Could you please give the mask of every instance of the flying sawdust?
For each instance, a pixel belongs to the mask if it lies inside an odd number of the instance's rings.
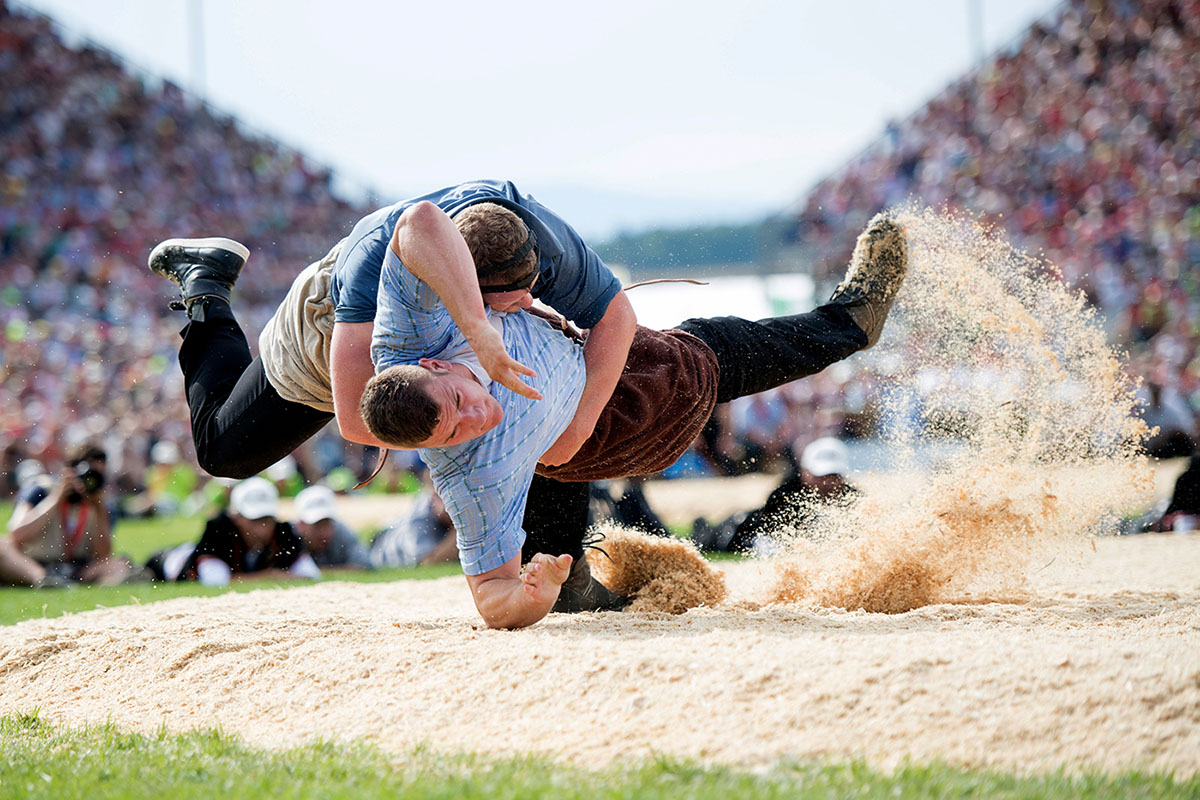
[[[886,439],[896,467],[907,476],[905,482],[848,505],[802,509],[817,520],[803,532],[785,528],[776,535],[785,545],[770,592],[772,601],[896,613],[931,604],[1019,592],[1028,569],[1069,545],[1110,530],[1115,515],[1144,501],[1153,491],[1152,471],[1138,450],[1148,430],[1136,414],[1135,383],[1124,371],[1090,308],[1060,281],[1053,267],[1009,245],[997,231],[963,216],[908,205],[893,212],[909,243],[909,271],[883,342],[893,345],[871,355],[883,385],[884,416],[894,421]],[[920,468],[917,454],[947,444],[953,452],[933,468]]]
[[[613,591],[633,600],[628,611],[680,614],[692,608],[717,605],[726,597],[726,589],[723,575],[711,566],[690,542],[653,536],[625,529],[608,522],[597,527],[605,535],[601,547],[604,554],[595,554],[589,558],[589,563],[598,580]]]

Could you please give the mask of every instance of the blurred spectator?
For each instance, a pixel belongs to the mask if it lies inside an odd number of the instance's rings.
[[[1190,402],[1193,415],[1200,406],[1200,380],[1196,320],[1200,320],[1200,130],[1200,3],[1195,0],[1139,0],[1105,3],[1071,0],[1025,33],[1020,40],[905,119],[891,123],[879,141],[813,188],[803,199],[788,239],[803,246],[816,278],[830,283],[840,275],[861,226],[879,209],[913,198],[933,206],[966,209],[1001,227],[1014,244],[1060,267],[1064,281],[1079,288],[1100,308],[1118,342],[1147,363],[1141,374]]]
[[[1142,416],[1147,425],[1157,431],[1145,444],[1146,454],[1158,459],[1189,457],[1195,452],[1196,415],[1177,389],[1150,381],[1143,385],[1140,395],[1145,404],[1142,409]]]
[[[46,497],[53,486],[55,479],[47,473],[43,465],[35,459],[27,459],[20,462],[14,471],[14,475],[17,487],[13,512],[8,524],[10,529],[22,523],[37,505]]]
[[[458,562],[458,554],[454,527],[440,497],[430,488],[426,488],[415,498],[412,506],[406,515],[388,528],[375,536],[370,545],[370,561],[373,566],[381,568]]]
[[[613,481],[596,481],[591,484],[590,510],[592,523],[605,519],[609,519],[626,528],[639,530],[652,535],[667,537],[672,535],[651,506],[642,488],[648,476],[636,476],[626,479],[624,488],[619,499],[613,497],[612,493]]]
[[[10,521],[8,538],[0,553],[0,581],[33,586],[72,581],[110,585],[121,582],[129,573],[129,562],[112,556],[111,519],[103,497],[106,480],[106,453],[95,445],[84,445],[69,454],[68,466],[56,480],[30,483]]]
[[[733,432],[751,471],[770,471],[789,448],[789,443],[795,438],[796,432],[785,395],[782,389],[764,392],[737,399],[730,403]]]
[[[371,569],[372,565],[367,549],[354,533],[336,517],[336,501],[334,492],[326,486],[317,485],[305,489],[297,495],[295,501],[296,529],[303,539],[315,563],[323,568]]]
[[[1156,531],[1190,531],[1200,528],[1200,455],[1192,457],[1187,468],[1177,479],[1170,502],[1159,519],[1150,524],[1147,530]]]
[[[230,509],[209,520],[199,541],[183,559],[184,548],[177,548],[157,554],[148,563],[147,568],[160,580],[198,580],[205,585],[224,586],[235,576],[242,578],[321,578],[320,569],[305,548],[303,540],[288,523],[277,520],[278,492],[271,482],[262,477],[253,477],[239,483],[230,491]]]
[[[165,441],[179,446],[181,460],[194,464],[182,387],[177,377],[175,335],[180,323],[167,315],[158,279],[144,268],[148,244],[167,237],[227,233],[255,248],[255,264],[238,285],[239,314],[262,325],[295,275],[370,208],[352,206],[331,194],[331,173],[277,143],[252,134],[173,85],[133,73],[111,54],[90,46],[75,50],[64,45],[48,18],[0,6],[0,310],[0,441],[22,443],[19,454],[6,449],[6,458],[36,458],[53,470],[63,460],[60,446],[98,437],[109,453],[110,484],[123,494],[140,490],[153,444]],[[335,458],[341,438],[327,433]]]
[[[822,506],[843,503],[858,494],[858,490],[846,481],[845,476],[849,470],[849,452],[842,442],[831,437],[823,437],[812,442],[804,448],[799,461],[799,470],[784,480],[769,496],[762,508],[737,514],[712,527],[705,520],[697,519],[693,524],[693,541],[703,550],[750,552],[754,550],[761,536],[788,530],[802,533],[814,523]]]

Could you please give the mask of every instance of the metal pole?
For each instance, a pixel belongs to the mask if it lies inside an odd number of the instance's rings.
[[[975,68],[982,66],[986,55],[984,39],[982,0],[967,0],[968,22],[968,38],[971,49],[971,60]]]
[[[205,95],[205,60],[203,0],[190,0],[189,5],[190,18],[189,31],[189,43],[192,66],[192,91],[199,98],[203,100]]]

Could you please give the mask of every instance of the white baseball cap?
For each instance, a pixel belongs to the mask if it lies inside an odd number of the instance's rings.
[[[813,441],[805,447],[801,457],[800,466],[814,476],[819,477],[835,474],[843,475],[849,471],[849,452],[845,445],[838,439],[831,437],[823,437]]]
[[[180,454],[178,446],[173,442],[169,440],[159,440],[151,449],[151,461],[156,464],[172,464],[177,463],[180,459]]]
[[[278,498],[278,491],[270,481],[261,477],[252,477],[237,484],[232,490],[230,496],[230,510],[248,519],[258,519],[277,516]]]
[[[15,472],[16,481],[20,485],[25,483],[40,475],[46,474],[46,471],[41,462],[35,459],[26,459],[21,461],[16,465]]]
[[[298,519],[305,524],[314,524],[325,519],[332,519],[335,515],[335,493],[329,488],[322,485],[316,485],[305,489],[296,496],[295,508]]]

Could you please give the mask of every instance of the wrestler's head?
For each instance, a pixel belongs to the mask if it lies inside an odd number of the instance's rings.
[[[517,311],[529,307],[532,303],[531,291],[539,275],[539,263],[536,236],[514,212],[494,203],[479,203],[472,205],[455,215],[454,221],[467,244],[475,264],[484,302],[494,310],[506,312]]]
[[[503,418],[502,408],[465,366],[436,359],[421,359],[418,364],[392,367],[373,377],[366,386],[360,404],[360,410],[369,431],[382,442],[392,447],[406,449],[449,447],[471,440],[494,428]]]

